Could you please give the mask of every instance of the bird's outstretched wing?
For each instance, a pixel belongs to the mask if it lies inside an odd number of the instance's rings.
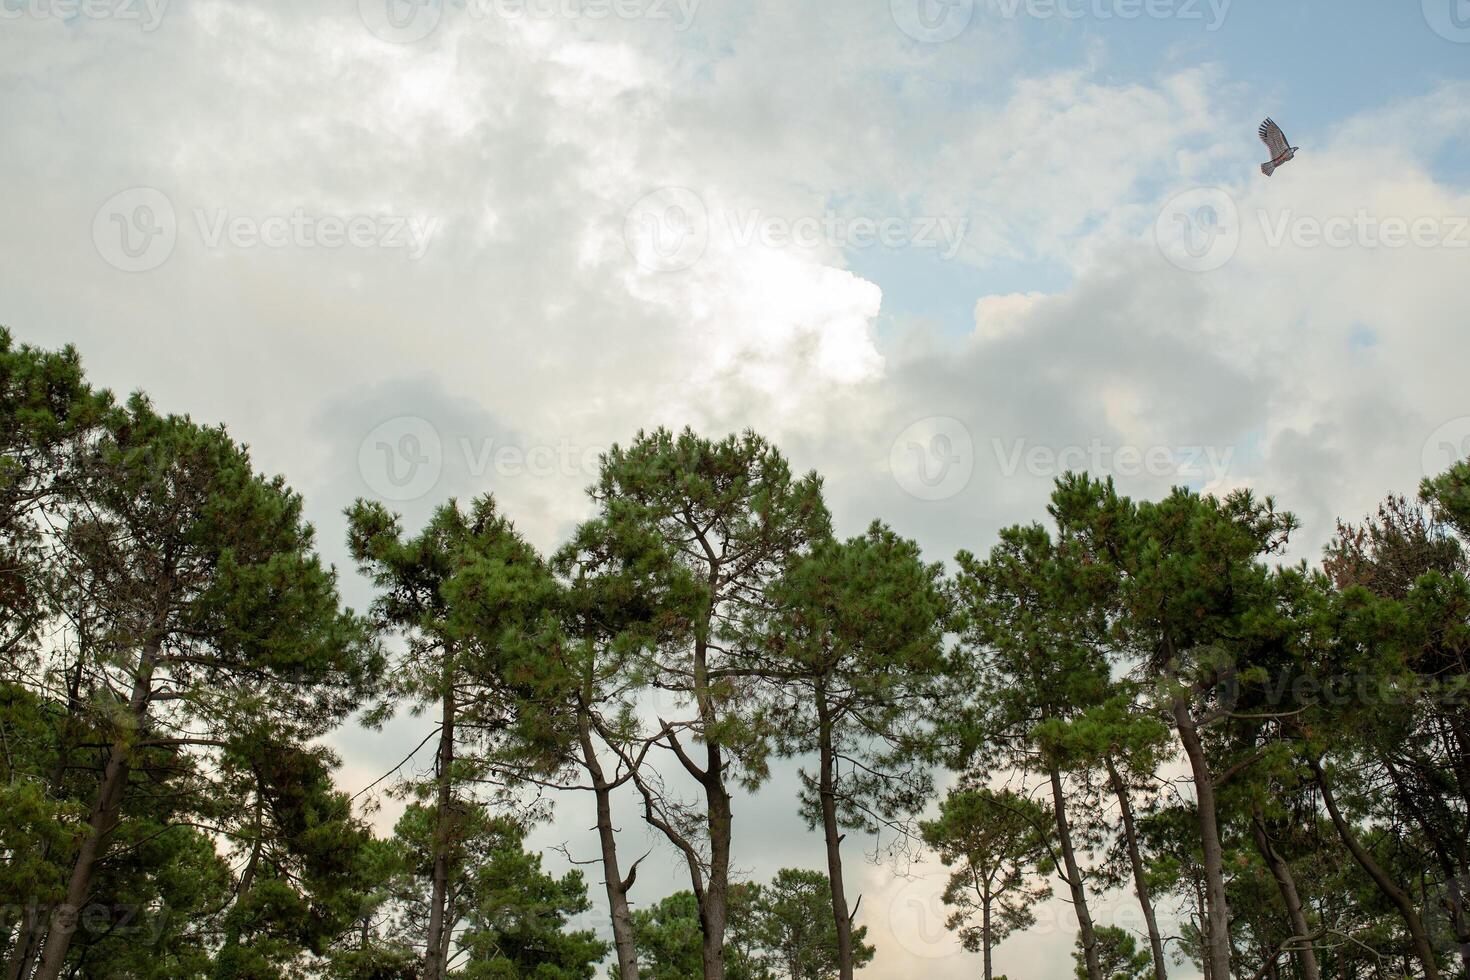
[[[1291,146],[1282,130],[1271,118],[1267,118],[1260,126],[1259,135],[1270,151],[1273,160],[1285,154]]]

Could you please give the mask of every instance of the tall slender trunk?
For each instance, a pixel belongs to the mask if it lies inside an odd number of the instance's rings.
[[[1470,980],[1470,914],[1467,914],[1467,905],[1465,891],[1465,884],[1470,883],[1470,875],[1463,879],[1452,875],[1447,882],[1447,887],[1452,923],[1460,948],[1463,974],[1466,980]]]
[[[984,885],[982,896],[982,935],[984,980],[993,980],[993,961],[992,957],[994,944],[992,933],[992,899],[990,883],[987,879]]]
[[[17,980],[29,974],[45,935],[44,924],[40,921],[43,913],[37,901],[33,899],[21,911],[9,958],[6,965],[5,976],[6,980]]]
[[[1069,888],[1078,922],[1088,980],[1105,980],[1100,963],[1094,926],[1088,906],[1083,877],[1075,856],[1070,825],[1066,812],[1064,790],[1058,766],[1049,760],[1048,765],[1059,844],[1061,849]]]
[[[699,905],[703,932],[702,959],[705,980],[725,980],[724,943],[728,912],[728,886],[732,829],[731,798],[725,788],[722,753],[718,745],[710,745],[708,749],[709,777],[706,788],[711,860],[709,878]]]
[[[1213,953],[1211,942],[1211,929],[1207,907],[1207,902],[1202,888],[1196,886],[1196,907],[1198,914],[1198,923],[1201,939],[1201,956],[1203,980],[1229,980],[1229,977],[1219,978],[1214,968]]]
[[[705,980],[725,980],[724,943],[728,911],[728,886],[733,819],[730,796],[725,783],[725,764],[721,744],[712,734],[719,720],[708,676],[708,643],[704,636],[697,636],[694,645],[693,685],[701,721],[706,738],[706,765],[699,777],[706,795],[706,813],[709,842],[709,875],[702,891],[696,887],[702,930],[702,964]],[[710,574],[711,592],[717,591],[719,573],[718,563],[712,563]],[[705,628],[710,629],[710,620],[706,619]]]
[[[445,975],[447,976],[452,955],[453,924],[458,918],[453,914],[457,907],[454,900],[459,896],[451,894],[446,894],[446,928],[441,932],[439,951],[439,956]]]
[[[1466,980],[1470,980],[1470,905],[1466,893],[1470,888],[1470,855],[1465,854],[1470,838],[1470,826],[1466,826],[1466,833],[1460,836],[1455,849],[1461,870],[1448,872],[1446,883],[1449,901],[1449,922],[1455,931],[1455,942],[1460,943],[1460,967]],[[1445,754],[1455,777],[1455,784],[1460,790],[1460,798],[1466,805],[1466,813],[1470,813],[1470,714],[1462,712],[1441,717],[1444,731]],[[1461,672],[1466,666],[1466,660],[1460,659]]]
[[[619,980],[638,980],[639,975],[632,920],[627,897],[636,869],[636,861],[628,879],[624,880],[621,874],[611,810],[611,786],[600,763],[592,737],[587,706],[583,703],[579,708],[579,737],[584,763],[590,777],[595,797],[598,829],[606,891],[608,898]]]
[[[1426,811],[1419,794],[1415,793],[1391,757],[1385,757],[1382,761],[1394,784],[1400,802],[1413,817],[1425,839],[1431,843],[1438,862],[1446,877],[1447,891],[1444,904],[1450,916],[1450,923],[1461,951],[1463,978],[1470,980],[1470,921],[1467,917],[1460,882],[1464,869],[1470,869],[1470,835],[1462,834],[1452,840],[1446,840],[1446,836]],[[1439,807],[1441,819],[1453,812],[1440,800]]]
[[[80,692],[88,649],[86,628],[83,624],[79,629],[78,651],[75,665],[69,674],[67,709],[58,740],[58,750],[48,781],[53,793],[60,797],[62,781],[69,765],[76,718],[80,705]],[[46,936],[46,923],[37,902],[33,901],[19,920],[11,954],[4,973],[5,980],[18,980],[30,974]],[[42,842],[40,857],[44,860],[50,851],[51,841]]]
[[[819,682],[815,692],[819,729],[819,795],[825,839],[829,882],[837,943],[839,980],[853,980],[854,970],[852,932],[852,923],[845,894],[840,847],[841,838],[837,817],[835,782],[835,752],[833,742],[833,728],[825,687]]]
[[[34,980],[57,980],[64,966],[76,928],[78,916],[88,900],[96,868],[105,851],[106,839],[116,827],[128,779],[132,741],[136,735],[145,731],[155,666],[162,647],[160,638],[149,639],[141,652],[130,698],[128,719],[111,744],[101,783],[88,819],[86,832],[74,861],[63,905],[52,919]]]
[[[633,780],[644,800],[645,821],[658,829],[684,856],[700,917],[702,970],[705,980],[725,980],[724,943],[728,914],[728,893],[733,820],[730,794],[727,789],[723,749],[716,735],[719,719],[714,696],[708,682],[707,655],[708,643],[698,631],[694,642],[691,691],[697,708],[705,749],[705,766],[698,765],[682,746],[675,731],[666,725],[656,740],[667,738],[667,746],[685,769],[700,785],[705,795],[705,826],[709,851],[703,853],[691,836],[656,813],[658,793],[638,776],[637,764],[628,759]]]
[[[1251,826],[1256,846],[1270,869],[1287,910],[1290,926],[1294,935],[1306,944],[1297,949],[1295,953],[1303,980],[1320,980],[1320,973],[1314,949],[1311,944],[1309,927],[1290,867],[1271,842],[1267,832],[1261,808],[1257,805],[1253,807]]]
[[[1223,849],[1219,829],[1215,787],[1188,701],[1176,693],[1171,699],[1175,727],[1190,764],[1196,792],[1197,812],[1201,838],[1206,891],[1206,912],[1210,925],[1209,938],[1210,958],[1218,977],[1228,980],[1231,970],[1230,916],[1225,887]]]
[[[1396,883],[1361,844],[1341,814],[1333,792],[1317,757],[1309,755],[1307,759],[1333,825],[1344,844],[1357,862],[1374,882],[1381,893],[1397,908],[1409,931],[1416,956],[1424,969],[1426,980],[1441,980],[1434,952],[1421,919],[1408,892]]]
[[[453,924],[446,921],[449,865],[449,842],[452,818],[452,773],[457,705],[455,701],[452,672],[446,668],[441,706],[441,730],[437,758],[437,781],[436,822],[433,843],[433,862],[430,912],[426,940],[424,980],[445,980],[447,969],[445,946],[446,932],[452,931]]]
[[[249,895],[256,875],[262,846],[264,801],[261,792],[258,777],[254,818],[255,836],[249,857],[238,882],[234,902],[237,907],[245,902]],[[235,951],[240,945],[240,931],[238,918],[232,915],[227,917],[221,949],[215,959],[214,976],[226,980],[236,974]]]
[[[1119,804],[1122,818],[1124,835],[1135,885],[1135,893],[1140,904],[1147,928],[1155,980],[1167,980],[1163,943],[1159,929],[1138,841],[1134,812],[1129,791],[1110,754],[1104,758],[1111,786]]]

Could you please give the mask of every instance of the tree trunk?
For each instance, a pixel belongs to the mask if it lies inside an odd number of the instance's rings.
[[[1209,939],[1210,959],[1217,977],[1229,979],[1231,972],[1230,918],[1225,890],[1223,848],[1219,830],[1214,781],[1187,701],[1177,694],[1172,697],[1172,711],[1180,741],[1189,760],[1194,781],[1203,856],[1206,890],[1206,911],[1209,922]]]
[[[58,750],[48,781],[51,791],[60,797],[61,783],[69,766],[73,735],[80,703],[80,690],[87,657],[87,631],[82,628],[78,642],[78,651],[74,669],[69,672],[67,709],[58,740]],[[30,974],[38,954],[45,940],[46,926],[37,903],[33,900],[19,920],[10,958],[4,973],[5,980],[18,980]],[[44,859],[50,852],[50,840],[42,843],[40,858]]]
[[[1307,760],[1314,776],[1330,818],[1341,840],[1361,867],[1372,879],[1379,890],[1399,911],[1411,936],[1416,955],[1424,969],[1426,980],[1441,980],[1436,959],[1426,931],[1409,894],[1395,883],[1358,840],[1342,816],[1333,793],[1317,758],[1309,756]]]
[[[1167,980],[1167,976],[1162,938],[1159,930],[1138,842],[1134,813],[1127,785],[1121,776],[1111,756],[1106,756],[1105,761],[1111,786],[1120,806],[1124,833],[1135,885],[1135,892],[1141,907],[1147,928],[1155,980]]]
[[[1263,958],[1268,957],[1272,957],[1265,960],[1265,968],[1264,966],[1266,980],[1280,980],[1280,971],[1276,959],[1271,950],[1267,950],[1262,953]]]
[[[982,935],[984,980],[993,980],[993,964],[992,959],[993,941],[991,928],[992,906],[993,899],[990,890],[990,884],[987,880],[982,896]]]
[[[456,708],[452,679],[446,670],[441,710],[441,731],[437,759],[437,773],[438,787],[436,809],[430,914],[426,939],[424,980],[445,980],[447,969],[444,940],[446,931],[452,931],[453,924],[446,921],[449,866],[449,842],[452,818],[452,766],[454,759]]]
[[[246,900],[253,885],[262,848],[264,802],[257,778],[257,791],[255,807],[255,837],[248,860],[237,885],[234,903],[237,907]],[[237,917],[228,916],[220,951],[215,958],[214,975],[222,980],[226,980],[235,974],[237,968],[233,962],[234,954],[240,943],[240,931]]]
[[[1094,926],[1088,907],[1084,881],[1074,851],[1070,826],[1065,807],[1065,797],[1059,769],[1055,763],[1048,761],[1048,768],[1053,794],[1054,812],[1067,880],[1078,922],[1088,980],[1106,980],[1101,969]]]
[[[47,934],[40,963],[33,980],[58,980],[65,963],[75,931],[78,917],[88,900],[96,867],[105,852],[105,841],[114,829],[120,817],[120,809],[128,780],[131,744],[135,736],[145,730],[155,664],[161,649],[161,639],[149,640],[141,652],[130,699],[128,720],[132,723],[116,735],[110,748],[101,783],[88,819],[87,830],[74,861],[63,906],[57,910]]]
[[[819,795],[825,839],[828,871],[837,944],[839,980],[853,980],[854,971],[852,933],[852,924],[845,894],[840,847],[841,836],[838,824],[835,788],[835,756],[832,726],[825,688],[819,683],[816,690],[816,703],[819,725]]]
[[[1290,867],[1271,843],[1265,827],[1263,815],[1259,806],[1254,806],[1252,816],[1252,832],[1258,849],[1270,869],[1287,910],[1292,933],[1306,944],[1295,952],[1303,980],[1320,980],[1320,972],[1314,950],[1310,943],[1310,931]]]
[[[710,761],[709,778],[706,787],[711,855],[709,880],[699,904],[703,933],[702,960],[705,980],[725,980],[725,966],[723,952],[728,910],[728,885],[732,828],[731,799],[724,786],[721,752],[717,745],[710,745],[708,755]]]
[[[11,954],[6,966],[5,980],[18,980],[30,974],[36,956],[40,949],[45,937],[45,928],[41,920],[43,912],[36,900],[32,899],[21,911],[11,950]]]
[[[668,746],[688,773],[699,782],[705,796],[706,830],[709,848],[707,858],[686,833],[655,813],[656,793],[639,777],[637,768],[632,768],[632,777],[644,800],[645,820],[660,831],[684,856],[690,877],[692,891],[698,906],[702,934],[701,961],[704,980],[725,980],[725,967],[723,951],[728,912],[728,890],[733,819],[730,796],[726,788],[722,747],[712,735],[718,728],[718,719],[713,695],[708,684],[706,641],[696,638],[694,646],[692,691],[697,705],[706,754],[706,765],[701,769],[685,751],[673,730],[667,727],[654,739],[668,738]]]
[[[439,952],[439,958],[443,966],[444,974],[447,976],[452,955],[453,923],[459,920],[455,912],[457,907],[454,900],[458,896],[448,895],[446,899],[446,925],[441,934]]]
[[[1196,888],[1196,906],[1198,913],[1198,923],[1201,939],[1202,980],[1231,980],[1227,977],[1223,978],[1218,978],[1214,968],[1211,940],[1211,933],[1206,900],[1201,890]]]
[[[725,785],[723,752],[720,743],[712,735],[719,720],[708,676],[708,642],[702,637],[697,637],[694,644],[693,687],[706,742],[706,766],[699,776],[706,798],[706,811],[709,840],[709,878],[702,891],[694,881],[702,928],[702,964],[705,980],[726,980],[723,951],[728,911],[728,885],[733,818],[730,797]],[[714,564],[710,571],[712,593],[719,574],[718,564]]]
[[[1470,980],[1470,917],[1467,913],[1464,884],[1460,878],[1452,876],[1447,880],[1448,902],[1454,930],[1459,944],[1464,978]],[[1465,881],[1470,881],[1469,875]]]
[[[1382,763],[1390,775],[1401,805],[1410,812],[1424,837],[1432,846],[1439,864],[1446,877],[1446,895],[1444,904],[1450,916],[1450,922],[1460,948],[1464,979],[1470,980],[1470,922],[1467,918],[1460,883],[1461,870],[1470,868],[1470,835],[1463,833],[1456,835],[1458,839],[1448,840],[1441,829],[1425,810],[1420,800],[1420,794],[1415,793],[1391,757],[1383,757]],[[1454,812],[1440,800],[1438,802],[1441,818]],[[1429,908],[1427,900],[1423,907]]]
[[[626,895],[632,883],[632,874],[626,882],[621,875],[611,811],[611,789],[597,755],[590,728],[586,705],[579,707],[579,734],[584,763],[590,775],[596,803],[597,825],[617,963],[619,980],[638,980],[638,967],[631,915]]]

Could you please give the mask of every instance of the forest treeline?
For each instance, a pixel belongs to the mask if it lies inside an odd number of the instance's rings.
[[[1200,968],[1208,979],[1470,977],[1470,464],[1463,463],[1339,530],[1317,563],[1282,557],[1296,522],[1270,499],[1239,491],[1221,499],[1180,488],[1156,501],[1131,500],[1093,476],[1065,475],[1036,519],[943,567],[882,521],[846,540],[835,536],[817,474],[800,474],[762,437],[647,431],[603,454],[588,518],[554,554],[538,553],[491,497],[443,502],[421,528],[367,499],[348,506],[349,551],[376,598],[361,614],[344,608],[293,490],[261,472],[227,432],[89,386],[75,351],[30,349],[0,331],[0,963],[4,980],[108,977],[440,980],[444,978],[846,980],[876,955],[861,920],[883,912],[849,891],[843,862],[934,854],[948,866],[948,927],[990,980],[994,950],[1054,894],[1075,912],[1079,979],[1159,978]],[[732,860],[741,806],[783,758],[800,767],[803,791],[790,805],[813,829],[814,865],[749,883]],[[400,711],[423,716],[428,736],[384,761],[381,783],[354,797],[340,787],[323,736],[354,720],[376,726]],[[593,803],[600,854],[558,877],[525,839],[568,794]],[[661,897],[637,881],[645,836],[613,821],[628,803],[687,871],[687,890]],[[1102,923],[1096,913],[1108,893],[1138,905],[1137,932]],[[372,798],[385,790],[405,804],[391,835],[374,833]],[[607,920],[593,930],[586,867]]]

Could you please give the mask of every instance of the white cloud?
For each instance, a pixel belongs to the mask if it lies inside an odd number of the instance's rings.
[[[1045,299],[1045,293],[1033,292],[985,296],[977,300],[975,308],[975,336],[982,340],[991,340],[1006,336],[1020,327],[1026,315]]]
[[[356,470],[359,440],[393,416],[420,415],[437,427],[447,454],[437,494],[493,491],[538,545],[554,546],[585,511],[585,470],[518,476],[472,464],[483,442],[597,449],[649,425],[690,423],[715,433],[752,425],[822,472],[843,533],[880,515],[945,559],[960,547],[987,548],[998,525],[1040,516],[1050,474],[1002,472],[1000,446],[1232,449],[1227,483],[1269,490],[1308,519],[1301,554],[1311,557],[1334,516],[1362,513],[1384,492],[1418,482],[1425,439],[1443,422],[1465,415],[1465,249],[1271,247],[1258,215],[1328,219],[1364,208],[1380,218],[1470,215],[1468,189],[1435,179],[1432,160],[1465,125],[1470,90],[1450,84],[1335,125],[1269,183],[1260,177],[1246,84],[1208,65],[1140,81],[1112,81],[1097,68],[1029,69],[1005,24],[964,44],[915,46],[890,21],[886,4],[704,3],[686,34],[663,23],[449,18],[419,45],[389,45],[362,29],[347,5],[335,13],[215,1],[171,7],[156,33],[39,20],[8,22],[0,40],[0,127],[18,135],[0,161],[0,264],[7,272],[0,316],[26,342],[77,343],[100,382],[151,391],[161,406],[228,423],[262,463],[304,490],[327,553],[342,563],[340,507],[371,488]],[[973,331],[879,330],[887,284],[879,261],[854,274],[839,242],[773,245],[735,233],[752,212],[776,218],[951,216],[971,219],[957,262],[976,273]],[[195,209],[262,217],[299,207],[319,213],[413,215],[440,223],[422,260],[380,249],[208,249],[195,226]],[[1151,239],[1162,202],[1193,185],[1223,185],[1244,218],[1236,257],[1214,273],[1187,273],[1167,263]],[[90,238],[96,207],[120,190],[143,184],[165,192],[180,219],[176,252],[157,270],[129,275],[106,265]],[[887,475],[892,440],[917,420],[939,416],[963,422],[974,444],[974,477],[951,499],[918,501]],[[627,210],[650,190],[689,187],[706,211],[708,245],[690,268],[662,273],[639,266],[624,240]],[[740,810],[736,859],[758,876],[818,854],[781,781]],[[1040,980],[1070,976],[1070,935],[1017,939],[999,965]],[[866,975],[883,980],[923,970],[935,980],[972,975],[970,958],[912,959],[900,940]],[[343,737],[354,780],[409,736]],[[853,847],[852,872],[872,894],[872,917],[905,887],[884,869],[864,870]],[[1146,474],[1125,482],[1127,492],[1162,493],[1173,480]],[[1042,263],[1066,278],[1038,293],[1024,271]],[[589,823],[570,810],[551,837],[576,836]]]

